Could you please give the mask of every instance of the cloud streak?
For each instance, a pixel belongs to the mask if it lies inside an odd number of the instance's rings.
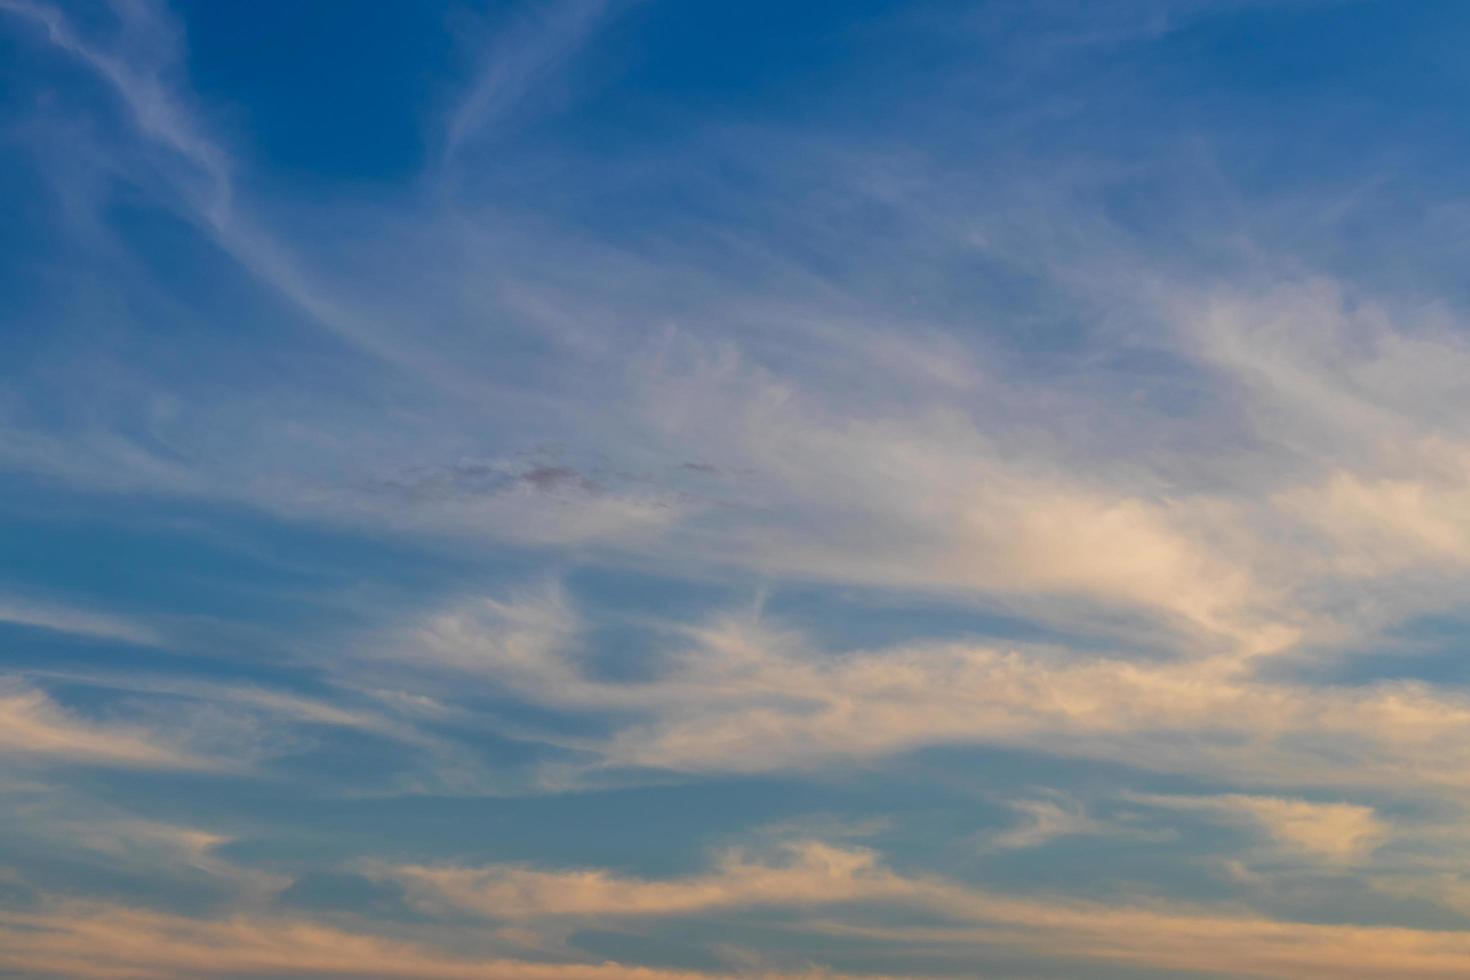
[[[721,856],[709,873],[667,881],[618,878],[599,871],[542,872],[523,868],[405,867],[380,871],[407,883],[411,894],[428,908],[459,908],[496,920],[542,917],[611,921],[654,916],[686,916],[754,905],[802,911],[855,903],[909,907],[957,924],[904,927],[841,926],[825,919],[799,918],[797,928],[825,930],[837,937],[976,949],[1017,946],[1060,959],[1107,960],[1164,970],[1204,970],[1259,977],[1336,976],[1372,977],[1386,970],[1402,976],[1447,977],[1470,964],[1470,936],[1454,932],[1293,922],[1207,909],[1016,898],[931,878],[910,877],[887,869],[870,850],[834,847],[817,842],[792,842],[771,860],[733,852]]]
[[[1187,812],[1200,812],[1225,821],[1244,825],[1266,835],[1284,850],[1297,852],[1318,860],[1347,864],[1365,859],[1390,836],[1390,826],[1376,816],[1372,807],[1343,803],[1317,803],[1304,800],[1234,794],[1212,797],[1141,795],[1132,798],[1147,804]]]
[[[60,903],[38,913],[0,913],[0,964],[36,976],[103,978],[235,976],[371,976],[457,980],[535,980],[708,980],[711,974],[651,969],[613,964],[547,963],[513,959],[447,955],[418,944],[284,918],[248,917],[211,921],[93,903]]]
[[[611,683],[588,675],[570,654],[578,619],[556,592],[509,603],[476,601],[431,617],[390,646],[393,658],[500,685],[531,702],[575,713],[606,714],[618,721],[606,743],[582,743],[602,756],[604,765],[647,766],[691,772],[763,772],[809,768],[888,756],[932,745],[991,745],[1113,761],[1164,772],[1205,773],[1260,785],[1383,786],[1461,793],[1470,782],[1470,769],[1459,745],[1470,726],[1470,702],[1420,683],[1398,682],[1354,687],[1295,684],[1253,678],[1226,661],[1160,662],[956,643],[909,644],[895,648],[819,653],[800,635],[736,617],[683,629],[681,643],[661,674],[650,680]]]
[[[161,643],[160,635],[150,626],[130,619],[84,609],[38,603],[0,595],[0,622],[103,640],[113,640],[145,646],[155,646]]]
[[[573,56],[599,24],[608,17],[616,5],[612,0],[560,0],[542,5],[505,29],[486,48],[472,82],[452,109],[446,124],[442,151],[444,166],[452,167],[468,145],[487,136]]]
[[[211,767],[210,763],[152,731],[125,725],[96,723],[76,716],[58,705],[43,692],[15,681],[0,682],[0,752],[18,759],[146,769],[202,769]]]

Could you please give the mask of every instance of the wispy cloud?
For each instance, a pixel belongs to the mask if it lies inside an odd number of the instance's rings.
[[[1063,651],[933,643],[831,654],[818,652],[799,634],[737,617],[683,630],[683,641],[660,676],[620,683],[591,677],[573,657],[576,617],[559,597],[506,605],[490,599],[438,614],[388,648],[404,663],[429,664],[501,685],[536,705],[624,718],[606,742],[581,742],[609,763],[689,771],[778,772],[891,755],[930,745],[961,744],[1025,747],[1084,758],[1107,759],[1159,771],[1209,773],[1266,785],[1437,787],[1459,793],[1470,781],[1458,734],[1470,728],[1470,702],[1424,685],[1404,682],[1356,687],[1295,684],[1255,679],[1214,661],[1168,662],[1080,656]],[[1330,749],[1312,750],[1325,737]]]
[[[449,115],[444,134],[443,165],[452,167],[463,149],[477,139],[483,139],[542,86],[585,43],[591,33],[615,8],[618,0],[552,0],[514,18],[486,45],[473,79]]]
[[[304,263],[248,216],[236,188],[237,165],[220,141],[208,133],[178,88],[183,59],[179,30],[166,11],[152,0],[112,4],[122,34],[133,42],[111,50],[83,35],[61,7],[25,0],[4,0],[0,8],[42,26],[50,43],[95,73],[125,106],[143,141],[165,152],[157,174],[177,196],[182,208],[219,246],[259,280],[302,311],[314,323],[386,362],[432,370],[412,349],[388,338],[380,318],[348,305],[304,271]]]
[[[514,868],[459,869],[412,866],[381,869],[377,872],[408,884],[413,895],[426,904],[466,908],[495,919],[558,916],[605,918],[682,915],[718,909],[765,905],[798,906],[828,904],[866,896],[874,883],[880,892],[886,875],[877,869],[876,856],[867,851],[833,848],[819,842],[801,842],[785,846],[773,861],[762,861],[737,852],[723,856],[711,874],[674,881],[624,880],[601,871],[547,872]]]
[[[1055,794],[1049,798],[1021,799],[1010,801],[1009,805],[1020,817],[1016,825],[989,838],[988,845],[1004,849],[1022,849],[1041,846],[1061,838],[1081,836],[1108,836],[1114,829],[1091,817],[1080,804],[1062,794]]]
[[[537,962],[499,957],[453,956],[413,942],[302,921],[294,917],[240,917],[218,920],[198,919],[101,903],[57,902],[37,912],[0,912],[0,965],[35,976],[102,978],[240,976],[371,976],[457,980],[537,980],[710,980],[713,974],[602,963]]]
[[[934,878],[907,876],[886,868],[873,851],[794,841],[772,859],[763,860],[736,852],[723,855],[709,873],[663,881],[620,878],[595,870],[549,872],[523,868],[400,867],[376,872],[404,881],[425,908],[460,908],[495,920],[565,916],[604,921],[655,916],[682,916],[734,907],[763,906],[801,911],[855,903],[906,906],[945,920],[931,925],[902,927],[844,925],[804,915],[793,926],[866,941],[964,947],[1016,946],[1043,952],[1049,957],[1113,960],[1156,969],[1194,970],[1207,961],[1212,969],[1250,977],[1373,976],[1386,969],[1403,976],[1441,976],[1470,964],[1470,940],[1461,933],[1292,922],[1208,909],[1131,903],[1125,905],[1007,896]]]
[[[162,637],[150,626],[127,618],[89,610],[51,604],[37,603],[13,597],[0,596],[0,622],[43,629],[106,640],[116,640],[128,643],[151,646],[160,644]]]
[[[1372,807],[1347,803],[1321,803],[1298,799],[1235,794],[1216,796],[1185,796],[1137,795],[1130,798],[1139,802],[1186,812],[1200,812],[1218,819],[1243,825],[1265,835],[1281,848],[1319,860],[1347,864],[1365,859],[1391,836],[1391,827],[1378,817]]]
[[[207,769],[211,764],[160,733],[129,725],[92,721],[68,712],[41,691],[11,680],[0,686],[0,751],[14,758],[148,769]]]
[[[98,46],[78,32],[61,8],[25,0],[4,0],[0,8],[34,21],[44,29],[50,42],[94,71],[113,90],[127,108],[135,125],[146,137],[164,147],[187,165],[186,177],[179,183],[190,203],[211,225],[224,225],[232,209],[232,165],[226,153],[201,133],[198,125],[164,78],[166,73],[178,71],[178,54],[166,16],[148,0],[111,5],[125,33],[149,35],[147,44],[131,46],[144,54],[132,59]]]

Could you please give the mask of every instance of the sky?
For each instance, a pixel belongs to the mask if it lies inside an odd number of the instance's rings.
[[[1455,0],[879,0],[707,3],[648,0],[230,3],[209,0],[0,0],[0,976],[90,978],[502,978],[506,980],[1360,978],[1470,977],[1470,294],[1463,272],[1470,255],[1470,6]]]

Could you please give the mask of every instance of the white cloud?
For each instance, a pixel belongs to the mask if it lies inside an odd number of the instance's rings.
[[[380,318],[365,308],[348,304],[305,272],[305,264],[273,236],[259,227],[241,207],[236,187],[237,165],[221,142],[208,133],[185,96],[174,84],[184,60],[180,31],[165,10],[151,0],[112,4],[121,37],[112,50],[81,33],[61,8],[28,0],[0,0],[0,8],[43,27],[49,43],[93,72],[121,100],[144,143],[165,151],[150,177],[170,187],[185,211],[211,239],[248,271],[324,329],[386,362],[432,371],[433,358],[389,336]]]
[[[128,618],[62,605],[37,603],[12,597],[0,596],[0,622],[10,623],[100,639],[122,641],[127,643],[152,646],[160,644],[160,635],[151,627]]]
[[[74,815],[54,827],[27,826],[30,832],[66,841],[70,847],[89,850],[118,865],[155,876],[197,874],[228,885],[235,900],[256,904],[267,901],[292,883],[288,876],[235,863],[220,855],[218,850],[234,840],[230,836],[190,827],[131,817],[98,818],[96,810],[101,809],[94,804],[90,815]],[[42,814],[32,813],[32,820],[42,820]]]
[[[575,52],[610,11],[611,0],[557,0],[540,8],[522,22],[509,26],[484,54],[474,79],[450,115],[444,136],[443,161],[451,165],[464,147],[506,118],[538,88],[544,88],[557,69]]]

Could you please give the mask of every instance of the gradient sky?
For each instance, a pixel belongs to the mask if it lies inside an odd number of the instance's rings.
[[[845,2],[0,0],[0,975],[20,977],[360,977],[608,980],[1470,976],[1470,612],[1470,58],[1470,6],[1459,0],[849,0]]]

